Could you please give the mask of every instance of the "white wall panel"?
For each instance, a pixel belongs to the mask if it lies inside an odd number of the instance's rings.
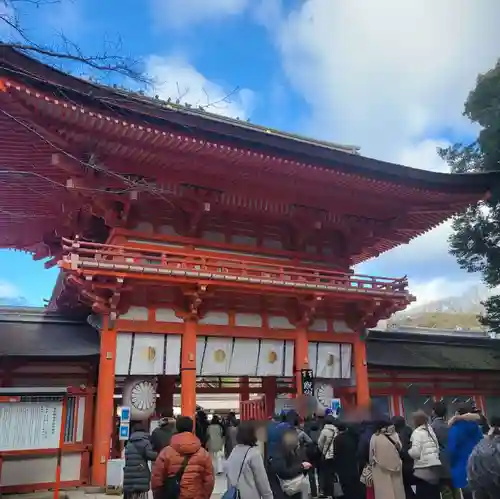
[[[285,342],[277,340],[260,340],[260,348],[257,369],[257,376],[283,376],[283,373],[285,365]]]
[[[26,485],[40,483],[51,483],[55,482],[57,459],[55,455],[53,456],[45,456],[13,458],[4,458],[2,465],[0,481],[2,486],[7,486]],[[71,481],[80,480],[81,464],[81,453],[68,454],[66,453],[62,455],[61,466],[61,481]]]
[[[350,379],[352,376],[352,344],[346,344],[319,342],[310,342],[308,347],[309,357],[309,364],[316,378],[343,379]]]
[[[165,335],[165,367],[164,374],[169,375],[179,375],[181,366],[181,336],[169,334],[170,335]]]
[[[86,397],[80,396],[82,397],[78,397],[77,425],[76,430],[76,437],[75,441],[78,443],[83,441],[84,427],[85,419]]]
[[[294,341],[270,340],[263,340],[239,338],[198,337],[197,346],[197,374],[206,376],[293,376],[294,348]]]
[[[295,342],[288,339],[285,343],[285,360],[284,365],[285,365],[284,369],[283,376],[289,377],[293,376],[294,358],[294,352]]]
[[[269,316],[268,321],[269,327],[273,329],[295,329],[295,325],[291,324],[288,318],[284,316]]]
[[[231,359],[233,342],[232,338],[207,337],[205,341],[203,356],[201,364],[201,375],[206,376],[228,376]]]
[[[155,312],[156,321],[160,322],[181,323],[185,322],[181,318],[176,315],[175,310],[168,308],[158,308]]]
[[[229,368],[229,374],[233,376],[254,376],[256,375],[259,346],[258,340],[254,339],[235,338],[233,342],[233,351]]]
[[[229,325],[229,317],[227,313],[223,312],[208,312],[203,318],[199,320],[199,324],[204,325]]]
[[[262,316],[258,314],[244,313],[235,313],[235,326],[258,327],[262,327]]]
[[[340,351],[340,344],[336,343],[319,343],[317,358],[317,372],[316,376],[320,378],[341,378]]]
[[[129,374],[134,375],[154,375],[163,374],[164,362],[164,344],[166,335],[162,334],[146,333],[135,333],[132,345],[133,348]]]
[[[130,361],[132,344],[133,333],[118,332],[117,337],[117,341],[115,363],[115,375],[125,375],[129,374]]]
[[[353,332],[353,330],[347,326],[346,322],[342,320],[336,320],[333,322],[333,326],[334,332],[339,333],[344,333]]]
[[[117,344],[115,370],[115,375],[155,375],[166,374],[179,375],[180,369],[181,337],[176,334],[142,333],[128,333],[120,332],[117,336]]]
[[[341,345],[341,377],[344,379],[350,379],[352,372],[352,344],[346,343]]]
[[[148,309],[145,307],[139,307],[131,306],[127,312],[119,317],[121,319],[128,320],[147,321],[148,319]]]

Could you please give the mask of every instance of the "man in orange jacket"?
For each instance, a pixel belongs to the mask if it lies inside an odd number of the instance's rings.
[[[178,488],[179,493],[179,499],[210,499],[215,483],[213,467],[209,453],[203,448],[199,439],[192,433],[193,427],[193,419],[180,416],[176,422],[176,434],[172,436],[170,444],[161,451],[153,467],[151,485],[155,499],[164,499],[166,489]]]

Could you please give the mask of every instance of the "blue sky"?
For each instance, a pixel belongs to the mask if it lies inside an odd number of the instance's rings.
[[[120,52],[141,60],[156,82],[154,92],[165,98],[182,96],[182,100],[197,105],[210,104],[212,111],[251,120],[256,123],[333,141],[359,145],[363,154],[420,168],[441,171],[447,168],[436,155],[436,147],[473,137],[476,132],[461,115],[464,101],[478,74],[493,66],[500,53],[500,36],[496,23],[500,16],[500,2],[494,0],[410,0],[403,2],[396,0],[282,0],[105,0],[62,0],[60,4],[51,4],[35,9],[26,4],[20,16],[29,36],[41,43],[58,46],[61,32],[90,54],[102,53],[104,45],[112,52],[120,39]],[[461,271],[447,252],[448,225],[444,225],[414,242],[360,266],[360,272],[388,276],[408,275],[420,302],[459,293],[478,279]],[[0,299],[10,296],[24,296],[29,304],[41,305],[44,298],[49,298],[57,273],[43,269],[43,262],[33,262],[29,255],[0,250]],[[90,74],[89,69],[65,66],[78,74]],[[0,25],[0,37],[7,38],[12,34]],[[231,93],[230,101],[212,105]]]

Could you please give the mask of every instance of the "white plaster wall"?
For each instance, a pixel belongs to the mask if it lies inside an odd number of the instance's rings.
[[[25,485],[39,483],[50,483],[55,481],[57,458],[54,454],[54,456],[20,457],[7,457],[3,458],[0,482],[3,486]],[[74,453],[72,454],[63,454],[61,464],[61,481],[69,481],[80,480],[81,465],[82,457],[81,453]]]

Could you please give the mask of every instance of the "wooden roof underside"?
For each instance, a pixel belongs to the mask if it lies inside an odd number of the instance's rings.
[[[137,202],[142,216],[162,223],[162,216],[171,216],[172,206],[181,199],[186,185],[196,185],[217,193],[216,209],[209,216],[225,218],[230,213],[280,224],[305,212],[319,216],[325,229],[351,225],[351,235],[364,226],[364,248],[352,255],[352,263],[358,263],[420,235],[486,195],[498,181],[499,174],[452,175],[423,171],[373,160],[320,143],[282,136],[248,124],[176,107],[75,79],[3,47],[0,54],[0,246],[30,250],[50,232],[62,232],[65,218],[100,199],[112,202],[137,189],[136,176],[149,185],[140,194]],[[76,195],[67,188],[69,178],[91,179]],[[62,169],[54,164],[54,154],[64,157]],[[89,157],[97,158],[98,163],[89,163]]]

